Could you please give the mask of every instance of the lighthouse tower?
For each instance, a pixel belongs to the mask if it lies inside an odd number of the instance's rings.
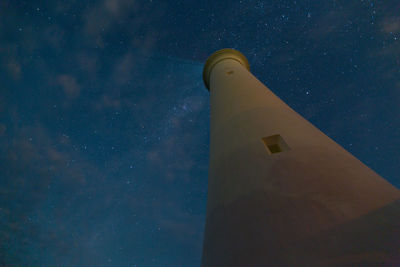
[[[385,264],[400,264],[400,191],[377,174],[293,110],[250,73],[248,60],[238,50],[224,49],[216,52],[209,57],[204,67],[203,76],[205,84],[210,93],[211,110],[210,133],[210,159],[208,189],[207,214],[203,250],[202,267],[264,266],[381,266]]]

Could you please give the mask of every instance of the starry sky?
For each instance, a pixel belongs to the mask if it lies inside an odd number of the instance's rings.
[[[0,266],[200,266],[206,209],[209,142],[209,94],[202,82],[202,68],[207,57],[216,50],[228,47],[238,49],[248,58],[253,73],[290,106],[395,186],[400,187],[400,28],[400,3],[394,0],[380,1],[367,0],[275,1],[148,0],[32,1],[1,0],[0,5]]]

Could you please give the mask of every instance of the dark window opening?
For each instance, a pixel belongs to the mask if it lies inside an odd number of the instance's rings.
[[[269,154],[273,154],[283,152],[291,149],[289,147],[286,143],[282,137],[278,134],[276,135],[274,135],[267,137],[262,138],[263,141],[266,147]]]

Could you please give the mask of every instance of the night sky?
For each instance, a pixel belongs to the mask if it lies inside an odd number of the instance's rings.
[[[345,0],[299,1],[201,1],[159,0],[34,1],[0,0],[0,266],[200,266],[206,209],[209,138],[209,94],[202,82],[202,68],[207,57],[216,50],[228,47],[238,49],[248,58],[253,73],[282,99],[303,116],[395,186],[400,187],[400,45],[400,1]]]

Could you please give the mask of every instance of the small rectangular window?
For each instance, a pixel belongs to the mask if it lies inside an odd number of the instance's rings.
[[[289,147],[286,143],[282,137],[278,134],[276,135],[274,135],[267,137],[262,138],[263,141],[266,147],[269,154],[273,154],[283,152],[291,149]]]

